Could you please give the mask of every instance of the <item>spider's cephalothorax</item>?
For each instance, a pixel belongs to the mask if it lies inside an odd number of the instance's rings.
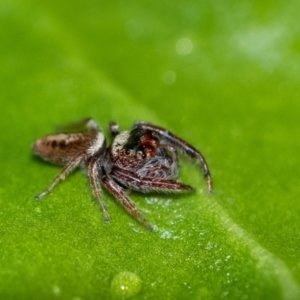
[[[111,122],[109,128],[114,138],[110,146],[106,147],[105,138],[98,125],[93,119],[88,118],[61,128],[62,133],[60,133],[43,137],[35,142],[32,148],[35,154],[46,160],[56,164],[63,165],[63,169],[55,178],[50,186],[35,198],[40,199],[51,191],[59,181],[63,179],[79,165],[87,171],[94,197],[99,201],[105,220],[110,220],[102,195],[101,184],[108,190],[129,213],[151,230],[153,228],[137,210],[126,193],[126,189],[134,190],[142,192],[170,192],[193,191],[192,187],[175,180],[178,175],[179,168],[178,159],[178,150],[200,162],[203,173],[206,179],[208,191],[212,192],[212,181],[208,166],[202,154],[186,142],[163,128],[148,123],[136,122],[133,126],[132,130],[120,132],[117,123]]]

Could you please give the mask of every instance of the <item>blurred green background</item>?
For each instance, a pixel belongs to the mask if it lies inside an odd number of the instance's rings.
[[[300,227],[299,146],[300,44],[299,1],[208,1],[204,0],[168,1],[64,1],[26,1],[0,0],[0,102],[1,106],[0,139],[0,299],[7,299],[299,299],[300,271],[299,231]],[[168,128],[188,141],[204,153],[213,174],[215,190],[211,196],[206,193],[204,182],[198,168],[188,160],[183,160],[180,179],[198,189],[196,193],[179,196],[130,194],[133,200],[143,214],[155,227],[155,232],[149,232],[127,215],[108,193],[104,193],[111,219],[109,225],[103,222],[101,213],[90,192],[88,182],[81,172],[76,172],[39,203],[32,198],[48,185],[59,169],[33,157],[29,148],[36,138],[51,132],[55,126],[88,116],[95,118],[108,136],[107,124],[111,120],[118,122],[123,129],[128,129],[135,120],[146,120]]]

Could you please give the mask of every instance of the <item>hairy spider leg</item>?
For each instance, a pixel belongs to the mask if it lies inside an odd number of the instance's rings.
[[[113,169],[110,174],[110,175],[114,180],[131,189],[142,192],[169,192],[194,191],[194,188],[190,186],[174,180],[163,179],[159,178],[149,177],[142,177],[144,178],[139,177],[133,172],[126,170],[124,170],[118,167],[113,167]]]
[[[109,123],[109,128],[110,132],[112,135],[114,137],[120,133],[119,125],[116,122],[112,121],[110,122]]]
[[[114,196],[121,205],[125,208],[128,213],[141,223],[148,229],[152,232],[153,228],[152,225],[148,223],[148,221],[139,213],[137,209],[126,194],[120,185],[119,185],[108,175],[104,175],[102,178],[102,183],[108,191],[110,193]]]
[[[79,166],[82,161],[83,157],[83,155],[77,155],[77,156],[70,160],[70,162],[64,166],[62,170],[60,172],[54,179],[48,188],[41,193],[35,196],[35,199],[38,200],[50,193],[57,184],[61,181],[65,179],[68,174],[72,172],[75,168]]]
[[[176,172],[176,176],[177,176],[179,171],[178,168],[179,161],[178,154],[174,147],[170,145],[160,145],[160,148],[163,149],[167,150],[171,155],[172,159],[172,164],[171,168],[178,170]]]
[[[207,183],[207,188],[209,192],[212,192],[213,187],[211,173],[210,173],[208,165],[204,157],[201,153],[200,151],[199,151],[191,145],[179,137],[175,135],[169,131],[163,128],[149,123],[141,122],[135,122],[133,126],[133,128],[135,128],[139,127],[146,130],[151,130],[158,134],[162,139],[164,139],[169,142],[180,150],[185,154],[190,157],[196,159],[200,162],[202,170],[203,173]]]
[[[103,198],[101,186],[99,180],[99,175],[98,170],[97,159],[95,159],[88,163],[88,175],[93,195],[98,201],[102,211],[105,222],[107,222],[110,220],[108,212]]]

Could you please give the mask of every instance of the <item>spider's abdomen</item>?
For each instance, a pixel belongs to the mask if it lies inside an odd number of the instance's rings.
[[[33,144],[32,149],[35,154],[39,156],[43,159],[52,163],[60,165],[64,165],[69,162],[73,158],[79,155],[86,157],[94,155],[98,151],[104,147],[105,147],[105,140],[104,136],[101,132],[89,131],[91,132],[63,134],[48,135],[39,139]]]

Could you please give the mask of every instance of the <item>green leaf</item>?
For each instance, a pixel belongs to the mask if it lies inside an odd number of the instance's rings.
[[[299,146],[300,79],[298,1],[263,2],[259,1],[145,1],[26,1],[2,0],[0,4],[0,51],[1,129],[0,217],[0,298],[7,299],[256,299],[299,299],[300,269]],[[135,120],[145,120],[166,127],[188,141],[204,153],[212,171],[215,190],[208,196],[199,167],[187,160],[182,159],[180,179],[196,188],[196,194],[171,195],[131,193],[131,197],[141,212],[155,227],[155,232],[149,232],[127,214],[107,192],[103,193],[112,221],[107,224],[103,222],[101,213],[91,194],[86,177],[79,171],[70,176],[41,201],[35,201],[34,196],[48,185],[60,169],[33,157],[29,146],[38,138],[53,131],[55,126],[90,116],[98,120],[110,142],[107,123],[115,119],[123,129],[128,129]]]

